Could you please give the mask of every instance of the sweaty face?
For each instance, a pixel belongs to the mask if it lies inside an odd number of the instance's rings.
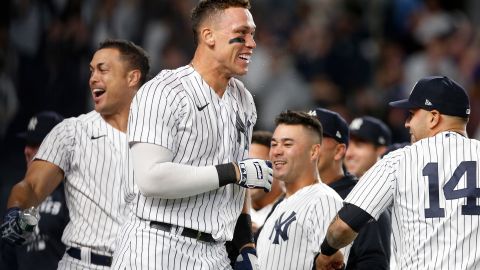
[[[346,152],[345,165],[348,171],[357,177],[361,177],[369,168],[375,164],[379,157],[378,148],[371,143],[359,140],[351,139],[348,147]]]
[[[410,114],[405,123],[405,127],[410,130],[409,131],[411,139],[411,143],[415,143],[416,141],[420,140],[429,136],[429,130],[427,125],[428,117],[431,112],[421,109],[415,109],[409,111]]]
[[[238,7],[232,7],[218,13],[217,18],[214,20],[213,33],[215,39],[214,50],[214,56],[219,64],[222,72],[229,76],[240,75],[244,75],[248,70],[248,65],[254,49],[256,46],[254,39],[255,25],[253,18],[249,10]]]
[[[120,53],[117,49],[109,48],[97,50],[92,59],[90,65],[90,78],[89,83],[95,105],[95,110],[103,115],[113,115],[124,109],[129,107],[132,98],[134,94],[134,90],[128,88],[127,74],[128,75],[126,64],[120,57]]]
[[[291,183],[298,179],[302,174],[311,169],[309,167],[312,161],[310,154],[313,145],[312,140],[307,134],[306,128],[300,125],[290,125],[280,124],[276,128],[272,138],[270,153],[270,157],[273,165],[273,177],[279,180],[287,183]]]

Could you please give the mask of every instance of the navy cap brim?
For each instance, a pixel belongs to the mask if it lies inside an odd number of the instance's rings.
[[[404,100],[392,101],[394,102],[389,102],[389,105],[392,107],[405,109],[409,109],[420,108],[417,105],[410,103],[408,99],[402,99]]]

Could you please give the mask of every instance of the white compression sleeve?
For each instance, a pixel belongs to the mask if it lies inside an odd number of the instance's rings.
[[[173,158],[173,153],[168,149],[158,145],[146,143],[136,143],[130,146],[134,170],[135,180],[143,196],[150,197],[158,197],[168,199],[172,199],[188,197],[216,189],[219,187],[219,178],[215,166],[211,166],[199,167],[176,163],[171,162]]]

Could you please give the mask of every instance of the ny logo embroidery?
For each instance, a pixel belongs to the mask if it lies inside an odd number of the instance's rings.
[[[285,241],[289,240],[288,239],[288,229],[291,223],[296,220],[296,216],[295,218],[296,213],[294,210],[286,219],[282,221],[284,213],[281,214],[279,218],[275,221],[275,224],[269,237],[270,241],[274,232],[275,232],[275,236],[273,242],[273,244],[279,244],[279,237],[280,237]]]
[[[246,113],[244,114],[246,122],[246,126],[245,124],[242,120],[237,110],[236,115],[236,122],[235,126],[237,130],[237,141],[240,145],[241,144],[242,138],[242,134],[243,134],[245,141],[245,150],[248,150],[249,148],[249,144],[248,142],[249,136],[248,132],[251,125],[251,123],[248,119],[247,121],[247,115]]]

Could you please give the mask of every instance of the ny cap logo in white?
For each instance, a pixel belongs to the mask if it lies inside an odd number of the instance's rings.
[[[351,128],[349,129],[355,130],[359,130],[361,127],[363,123],[363,119],[359,118],[355,118],[357,119],[354,119],[351,123],[349,127]]]
[[[307,113],[311,116],[317,116],[316,113],[316,111],[315,110],[311,110]]]
[[[434,105],[427,99],[425,99],[425,105],[430,106]]]
[[[29,122],[28,126],[28,130],[32,131],[33,129],[34,131],[38,122],[37,118],[36,117],[32,117]]]
[[[466,109],[466,114],[469,115],[470,113],[470,109]]]
[[[378,143],[383,145],[384,143],[385,145],[386,141],[384,137],[382,136],[378,138]]]
[[[336,137],[341,138],[342,138],[340,131],[337,131],[336,133]]]

